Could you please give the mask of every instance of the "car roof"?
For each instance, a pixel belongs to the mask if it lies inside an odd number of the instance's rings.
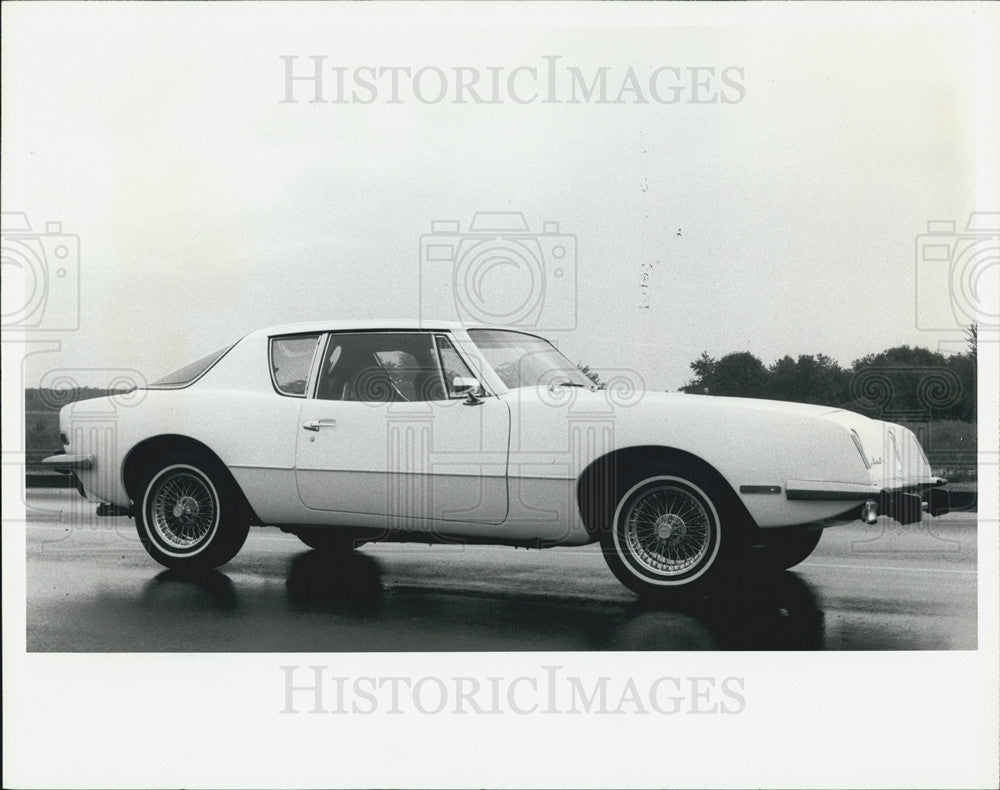
[[[316,332],[339,331],[403,330],[436,331],[462,330],[472,328],[490,328],[485,326],[471,325],[456,321],[425,319],[373,319],[311,321],[267,327],[256,331],[251,334],[261,334],[269,336]]]

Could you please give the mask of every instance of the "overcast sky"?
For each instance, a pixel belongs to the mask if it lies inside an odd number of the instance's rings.
[[[733,7],[592,9],[482,8],[239,6],[63,6],[6,4],[3,31],[3,209],[26,212],[36,232],[52,220],[79,237],[79,330],[51,334],[62,350],[31,357],[26,368],[28,386],[54,368],[83,368],[82,383],[106,384],[105,369],[132,368],[156,376],[262,325],[326,318],[411,317],[443,294],[454,267],[443,261],[421,262],[421,238],[436,220],[460,220],[457,245],[476,211],[522,211],[533,233],[552,221],[575,242],[557,283],[552,241],[539,242],[546,289],[540,327],[572,358],[601,369],[635,368],[652,388],[677,388],[690,378],[689,363],[701,354],[749,350],[768,363],[785,354],[827,353],[843,363],[898,343],[937,347],[954,334],[933,331],[954,322],[942,278],[915,279],[915,239],[931,220],[965,220],[997,196],[977,172],[996,174],[996,158],[975,143],[984,122],[984,27],[975,14],[899,9],[826,10],[782,9],[753,17]],[[393,103],[385,71],[375,100],[351,80],[364,67],[433,67],[415,93],[412,78],[401,76],[400,103]],[[478,75],[480,92],[498,75],[499,103],[454,103],[456,66]],[[299,76],[310,73],[313,55],[323,56],[324,103],[311,103],[313,84],[293,82],[292,102],[286,102],[286,55]],[[573,67],[589,81],[607,66],[608,101],[573,101]],[[78,308],[53,277],[42,325]],[[914,304],[918,287],[935,313],[919,327]],[[557,63],[556,102],[544,102],[549,63]],[[668,104],[649,96],[654,73],[661,96],[676,87],[680,100]],[[433,102],[438,71],[447,77],[447,97]],[[335,103],[336,74],[344,75],[348,101]],[[631,67],[637,86],[614,104]]]

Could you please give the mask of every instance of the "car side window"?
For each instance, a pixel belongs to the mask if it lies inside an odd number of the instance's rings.
[[[417,389],[420,366],[416,358],[411,354],[405,351],[395,350],[375,351],[375,357],[395,391],[403,400],[410,401],[422,400],[418,396]]]
[[[429,401],[446,399],[444,384],[433,339],[429,333],[415,332],[372,332],[368,333],[331,333],[321,366],[317,398],[327,400],[360,401],[378,403],[406,401]]]
[[[460,389],[455,387],[456,379],[477,379],[475,375],[460,356],[449,338],[444,335],[437,335],[436,340],[444,375],[446,391],[449,398],[464,398],[468,391],[467,389]]]
[[[311,369],[320,334],[310,334],[271,338],[270,344],[270,364],[272,381],[276,390],[284,395],[301,397],[305,396]]]

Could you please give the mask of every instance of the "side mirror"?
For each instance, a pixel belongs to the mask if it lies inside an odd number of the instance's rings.
[[[455,376],[452,383],[453,391],[457,394],[465,394],[469,392],[477,392],[481,390],[480,382],[475,377]]]
[[[479,380],[473,377],[455,376],[452,382],[453,391],[458,395],[466,394],[465,404],[470,405],[477,405],[483,402],[481,395],[485,393]]]

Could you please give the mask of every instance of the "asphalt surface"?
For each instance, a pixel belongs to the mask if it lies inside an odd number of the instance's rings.
[[[977,641],[976,513],[954,513],[905,528],[881,518],[875,526],[858,524],[828,529],[813,555],[791,572],[752,577],[731,588],[671,610],[645,607],[613,577],[594,547],[543,550],[402,544],[365,545],[350,558],[338,560],[306,548],[297,538],[272,528],[253,528],[241,554],[218,571],[189,578],[158,566],[141,548],[131,518],[99,518],[75,492],[53,490],[28,492],[27,537],[27,647],[29,651],[201,651],[224,652],[352,651],[777,650],[911,650],[976,649]]]

